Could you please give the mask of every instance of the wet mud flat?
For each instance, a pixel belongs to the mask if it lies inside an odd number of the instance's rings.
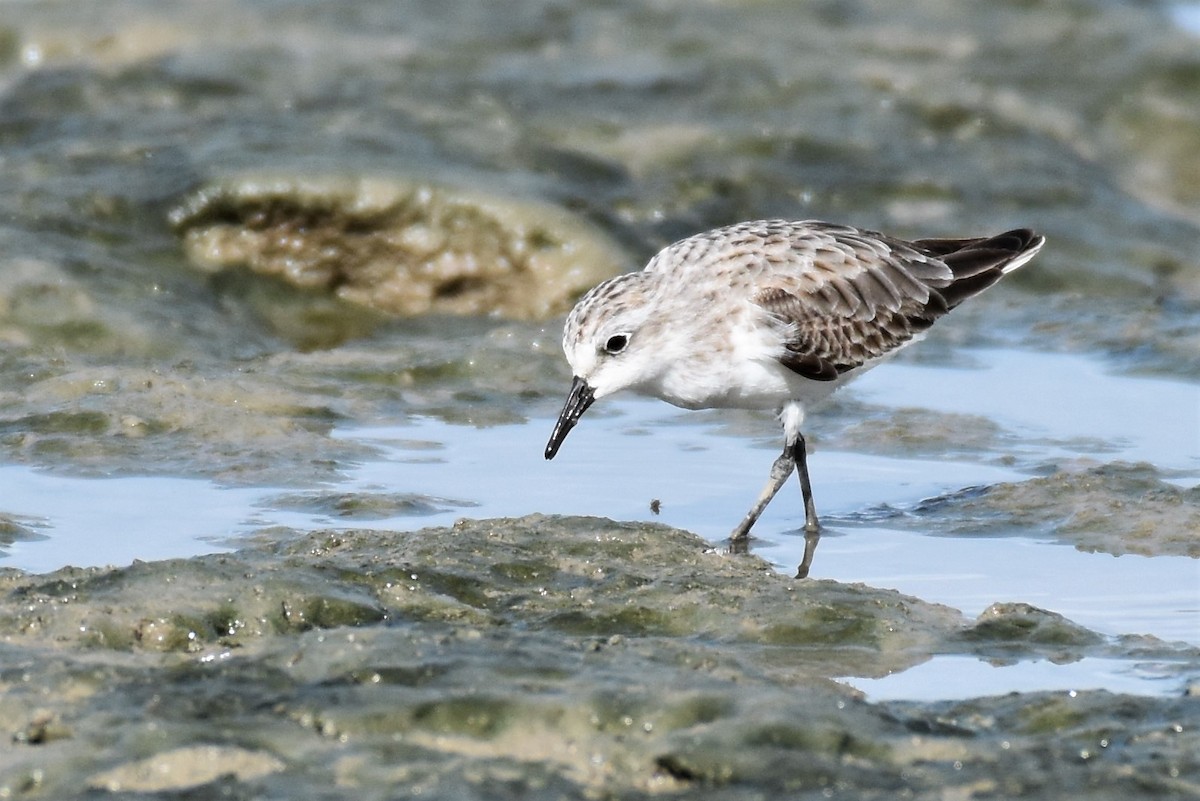
[[[2,5],[0,57],[0,456],[6,464],[80,480],[131,477],[278,488],[273,513],[309,502],[370,515],[440,506],[394,472],[370,493],[340,489],[379,449],[335,432],[427,418],[471,430],[554,415],[565,387],[557,317],[597,278],[635,266],[677,237],[741,219],[823,217],[910,236],[955,235],[1033,224],[1052,242],[1037,262],[933,335],[911,359],[954,364],[965,346],[1085,353],[1122,372],[1194,381],[1200,373],[1200,278],[1195,249],[1200,194],[1200,62],[1195,41],[1149,4],[884,2],[381,2],[282,4],[35,0]],[[1200,794],[1198,649],[1144,635],[1107,636],[1012,598],[968,619],[955,609],[861,584],[788,579],[754,556],[733,558],[676,529],[579,518],[488,519],[414,532],[262,528],[227,554],[44,573],[0,571],[0,798],[524,798],[676,796],[726,798],[1193,798]],[[869,508],[860,522],[963,537],[985,532],[1053,537],[1105,553],[1196,558],[1197,463],[1113,456],[1129,415],[1098,391],[1082,403],[1111,417],[1083,438],[1015,457],[999,414],[948,416],[926,403],[903,415],[836,406],[815,439],[851,450],[943,456],[952,446],[978,462],[1012,464],[1022,475],[907,506]],[[918,703],[870,701],[851,686],[945,656],[1010,663],[1112,659],[1164,666],[1180,691],[1169,698],[1095,691],[1026,693]],[[0,493],[0,546],[5,550],[62,533]],[[98,562],[130,528],[92,512],[85,554]],[[408,464],[431,464],[446,442],[407,442]],[[738,437],[762,436],[757,420],[732,419]],[[1030,392],[1027,372],[1011,371],[1014,392]]]
[[[939,798],[1194,797],[1200,790],[1200,698],[1142,698],[1099,691],[1010,694],[964,701],[871,703],[837,677],[879,677],[949,653],[1002,662],[1112,656],[1196,662],[1197,649],[1148,638],[1104,638],[1055,614],[1022,604],[996,604],[974,621],[947,607],[864,585],[785,578],[755,556],[730,556],[687,533],[657,525],[620,524],[598,518],[535,517],[472,521],[411,533],[270,531],[235,553],[39,575],[7,571],[0,585],[0,723],[10,742],[0,754],[0,794],[7,798],[169,797],[174,798],[591,798],[671,796],[741,799],[775,797]]]

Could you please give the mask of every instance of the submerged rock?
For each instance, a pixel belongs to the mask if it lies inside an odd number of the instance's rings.
[[[987,487],[977,487],[924,502],[914,510],[918,519],[958,533],[1047,530],[1077,546],[1080,550],[1122,554],[1200,556],[1200,487],[1184,488],[1166,481],[1162,471],[1149,464],[1114,463],[1087,467],[1061,469],[1048,476]]]
[[[1031,653],[1040,652],[1053,661],[1068,660],[1082,649],[1102,643],[1101,636],[1076,624],[1060,615],[1023,603],[994,603],[982,612],[976,621],[962,633],[963,639],[976,645],[980,653],[987,655],[990,659],[1003,661],[1008,654],[1015,654],[1027,659]]]
[[[226,777],[241,781],[251,781],[282,770],[285,766],[283,762],[270,755],[239,748],[216,746],[194,746],[158,753],[151,757],[124,764],[91,777],[87,783],[90,787],[115,793],[124,792],[146,793],[185,789],[202,786]]]
[[[348,301],[391,314],[410,316],[432,312],[462,315],[491,315],[524,320],[546,318],[566,311],[578,295],[621,270],[625,259],[613,240],[557,206],[411,179],[244,176],[219,181],[200,190],[169,214],[191,262],[210,272],[242,267],[286,280],[299,287],[329,291]]]

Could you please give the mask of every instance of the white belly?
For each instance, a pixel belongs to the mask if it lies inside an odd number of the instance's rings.
[[[719,368],[710,367],[702,371],[674,371],[656,386],[646,387],[645,391],[679,407],[690,409],[715,408],[735,408],[777,410],[793,400],[807,407],[823,400],[850,378],[850,373],[834,381],[814,381],[795,374],[777,361],[744,362]]]

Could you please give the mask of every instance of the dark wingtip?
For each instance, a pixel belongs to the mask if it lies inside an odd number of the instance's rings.
[[[951,284],[939,290],[949,309],[953,309],[966,300],[980,293],[994,284],[1008,273],[1024,265],[1037,254],[1045,242],[1045,238],[1029,228],[1018,228],[987,238],[960,241],[961,247],[940,254],[943,261],[953,272],[954,278]]]

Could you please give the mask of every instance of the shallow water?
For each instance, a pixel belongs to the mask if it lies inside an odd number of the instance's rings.
[[[844,393],[850,403],[869,409],[872,419],[917,407],[943,415],[979,415],[1000,427],[988,446],[962,447],[940,459],[920,448],[914,457],[817,446],[809,465],[825,527],[811,576],[891,588],[977,616],[993,602],[1031,602],[1109,637],[1143,635],[1200,645],[1200,561],[1186,556],[1087,553],[1041,529],[958,536],[889,525],[889,519],[934,497],[968,488],[1022,480],[1055,463],[1097,459],[1152,462],[1179,487],[1200,484],[1200,386],[1194,383],[1113,373],[1093,358],[1005,350],[960,352],[956,368],[901,362],[871,372]],[[15,542],[2,563],[42,573],[66,565],[97,565],[189,555],[237,547],[239,537],[267,527],[416,529],[459,519],[556,513],[657,521],[695,531],[718,545],[757,491],[774,454],[775,425],[768,415],[690,414],[651,400],[624,398],[598,404],[571,435],[557,460],[546,462],[540,453],[552,421],[541,417],[520,425],[464,426],[426,417],[391,427],[347,428],[335,435],[372,444],[383,457],[360,464],[340,483],[282,490],[217,487],[207,481],[157,478],[73,479],[11,466],[0,469],[13,492],[7,510],[24,518],[45,538]],[[861,687],[879,698],[918,698],[943,693],[943,673],[955,673],[954,698],[1006,689],[1036,690],[1067,686],[1158,694],[1180,691],[1184,677],[1165,678],[1130,662],[1092,659],[1066,666],[1043,664],[964,671],[961,656],[927,662],[916,676],[874,681]],[[801,560],[804,544],[799,493],[789,484],[758,522],[754,550],[788,573]],[[807,426],[822,443],[822,413],[816,412]],[[849,417],[853,409],[833,408],[832,418]]]
[[[1013,664],[994,664],[973,657],[948,655],[937,657],[904,671],[879,679],[855,678],[844,682],[866,693],[874,701],[893,700],[920,701],[965,699],[979,696],[982,690],[995,695],[1035,690],[1062,691],[1072,694],[1086,690],[1103,689],[1116,693],[1170,697],[1180,694],[1180,685],[1177,669],[1183,662],[1165,664],[1126,659],[1086,658],[1064,664],[1043,660],[1024,661]]]
[[[1200,3],[1178,3],[1170,7],[1172,20],[1182,29],[1200,36]]]

